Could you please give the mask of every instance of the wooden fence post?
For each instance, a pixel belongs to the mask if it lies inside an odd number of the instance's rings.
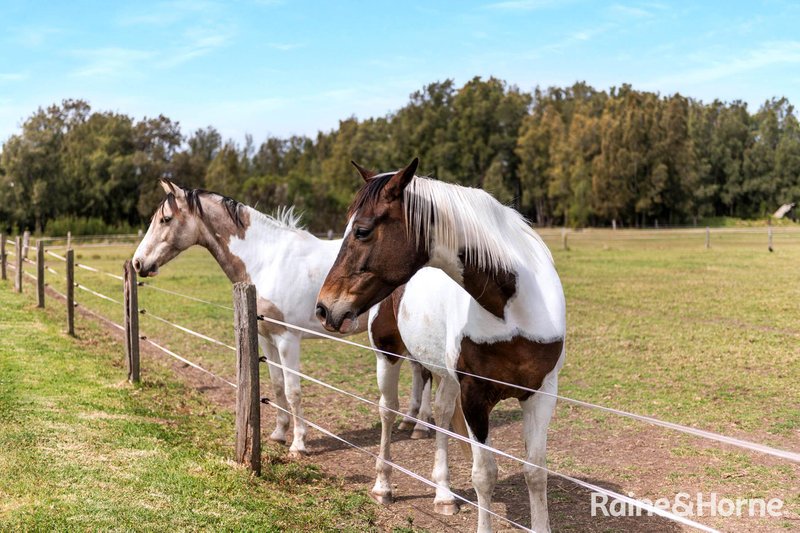
[[[258,353],[257,328],[256,291],[254,285],[239,281],[233,287],[234,305],[234,327],[236,339],[237,357],[236,437],[235,457],[237,462],[248,465],[250,469],[258,475],[261,473],[260,410],[259,362]]]
[[[707,226],[706,229],[706,236],[705,247],[706,249],[710,249],[710,227]]]
[[[67,233],[66,248],[67,250],[71,249],[71,231],[68,231]]]
[[[772,227],[770,224],[768,227],[768,248],[769,252],[773,252],[773,232]]]
[[[29,249],[30,237],[30,230],[25,230],[23,234],[22,241],[22,256],[27,259]]]
[[[0,233],[0,279],[5,280],[7,279],[6,252],[6,237],[4,233]]]
[[[68,334],[75,337],[74,322],[74,309],[75,305],[74,300],[74,288],[75,284],[74,275],[74,250],[67,250],[66,255],[66,295],[67,317],[67,326]]]
[[[37,271],[37,307],[41,308],[45,308],[45,270],[44,265],[45,261],[44,256],[44,244],[42,240],[37,240],[37,257],[36,261]]]
[[[129,382],[134,383],[140,383],[140,370],[139,331],[138,318],[139,314],[138,303],[138,293],[137,276],[130,260],[126,260],[124,266],[124,323],[126,335],[126,356]]]
[[[20,236],[17,236],[15,240],[16,249],[15,250],[15,265],[16,269],[15,272],[15,288],[16,292],[20,293],[22,292],[23,270],[23,255],[21,251],[22,247],[21,243],[22,241]]]

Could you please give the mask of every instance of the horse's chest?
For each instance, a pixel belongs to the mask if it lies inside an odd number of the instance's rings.
[[[529,390],[538,390],[546,376],[555,368],[562,353],[563,343],[561,339],[550,342],[539,342],[520,336],[507,340],[491,342],[476,341],[469,337],[465,337],[461,340],[459,353],[455,367],[460,372],[488,378],[495,381],[517,385],[524,388],[508,386],[459,374],[459,379],[462,383],[481,388],[494,402],[508,398],[516,398],[523,400],[530,396]]]

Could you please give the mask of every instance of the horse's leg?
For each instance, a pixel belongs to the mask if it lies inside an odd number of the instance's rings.
[[[423,367],[420,368],[421,379],[423,383],[422,393],[417,418],[422,421],[430,422],[432,418],[431,405],[431,393],[433,381],[431,372]],[[430,437],[430,428],[417,421],[411,435],[411,439],[423,439]]]
[[[268,439],[282,443],[286,443],[286,432],[289,426],[289,414],[284,410],[288,409],[288,405],[285,393],[283,373],[280,368],[275,368],[271,365],[267,364],[269,374],[272,386],[273,394],[275,403],[283,410],[277,410],[276,417],[276,427]],[[268,360],[276,363],[280,362],[277,350],[271,340],[259,334],[258,341],[262,352]]]
[[[293,440],[289,450],[290,456],[296,457],[307,454],[305,444],[306,424],[302,419],[301,394],[300,377],[293,373],[284,371],[286,397],[293,416]],[[298,371],[300,367],[300,337],[293,335],[281,337],[278,346],[281,362],[286,368]]]
[[[547,429],[556,404],[556,397],[536,393],[520,404],[523,410],[523,432],[527,453],[527,461],[542,468],[524,465],[523,470],[529,494],[531,513],[531,528],[538,532],[550,532],[547,502],[547,472],[543,469],[546,465],[546,455]],[[539,390],[556,395],[558,387],[558,369],[552,371],[544,380]]]
[[[410,365],[412,373],[412,386],[409,407],[404,418],[398,427],[399,430],[408,430],[414,428],[416,423],[413,419],[417,417],[423,395],[424,381],[422,373],[422,366],[417,361],[410,361]]]
[[[472,482],[477,495],[477,502],[479,506],[478,517],[478,525],[477,530],[479,533],[492,532],[492,515],[486,510],[491,508],[492,496],[497,481],[498,471],[494,452],[484,449],[473,444],[472,449],[473,453]],[[491,446],[491,438],[487,435],[484,445]],[[475,440],[474,434],[470,431],[471,438]],[[540,531],[535,529],[537,533]]]
[[[492,390],[493,385],[472,377],[464,377],[461,382],[461,400],[471,439],[491,447],[491,440],[489,436],[489,414],[496,404],[496,400]],[[494,452],[485,449],[473,444],[472,449],[473,458],[472,475],[472,483],[477,495],[477,502],[479,506],[477,531],[483,533],[492,531],[491,520],[492,516],[488,511],[491,505],[492,495],[496,484],[498,472]]]
[[[389,361],[383,354],[377,354],[376,361],[378,386],[381,394],[380,401],[381,439],[379,457],[376,461],[376,479],[375,484],[370,492],[370,496],[378,503],[386,505],[392,502],[392,490],[391,479],[392,467],[384,461],[391,461],[391,454],[390,450],[392,431],[396,415],[386,408],[395,410],[399,409],[398,388],[399,374],[402,360]]]
[[[455,498],[450,489],[450,484],[448,462],[448,436],[444,433],[436,431],[436,448],[432,479],[437,485],[434,506],[435,512],[445,515],[453,515],[457,513],[459,508]],[[434,402],[434,409],[435,425],[444,428],[449,428],[455,407],[456,398],[460,391],[458,382],[450,378],[443,378],[438,386]]]

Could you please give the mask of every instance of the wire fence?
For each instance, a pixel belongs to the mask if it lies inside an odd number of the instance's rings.
[[[463,441],[524,465],[543,470],[552,476],[561,478],[584,488],[624,502],[643,510],[703,531],[717,531],[699,523],[644,502],[527,461],[501,450],[473,440],[421,419],[409,416],[397,410],[381,407],[378,403],[276,362],[262,358],[262,361],[279,370],[294,374],[303,379],[376,408],[390,411],[436,431],[440,431],[452,438]],[[327,430],[307,419],[302,418],[309,426],[319,429],[325,434],[383,461],[415,479],[435,488],[435,482],[393,462],[387,461],[338,435]],[[144,336],[139,337],[166,354],[234,388],[235,384]],[[236,352],[236,348],[223,342],[147,312],[144,314],[186,333]],[[457,499],[479,509],[483,509],[513,526],[526,531],[533,530],[459,495],[452,493]],[[124,331],[124,327],[96,313],[89,311],[94,315],[101,318],[115,327]],[[284,412],[288,411],[271,402],[265,402],[269,405]],[[95,295],[104,299],[112,299],[95,291],[90,292]],[[96,273],[103,273],[96,269]]]
[[[800,454],[729,436],[658,419],[654,417],[647,416],[535,389],[428,362],[427,366],[460,375],[494,383],[533,394],[547,395],[568,403],[617,415],[694,436],[749,450],[774,456],[800,463]],[[314,336],[403,360],[416,361],[413,357],[384,350],[310,329],[269,317],[259,316],[260,320]],[[235,351],[235,347],[159,316],[155,315],[143,308],[140,313],[200,339]],[[233,308],[177,292],[159,288],[151,284],[139,281],[139,286],[163,291],[169,294],[233,312]],[[92,269],[93,272],[120,278],[97,269]],[[121,302],[95,293],[96,296],[121,304]]]
[[[624,495],[521,459],[501,450],[469,439],[438,426],[393,409],[382,407],[378,403],[314,377],[262,357],[262,361],[284,372],[292,373],[307,381],[376,408],[387,410],[429,428],[519,463],[544,470],[550,475],[561,478],[589,490],[602,494],[673,521],[705,531],[715,531],[709,527]],[[800,463],[800,454],[728,436],[657,419],[555,394],[546,393],[518,385],[440,366],[439,368],[455,374],[461,374],[533,393],[546,394],[568,403],[625,417],[696,437],[702,438]],[[386,351],[267,317],[259,316],[261,320],[337,342],[402,359],[414,360],[407,356]],[[143,308],[141,314],[201,340],[234,351],[236,347],[155,314]],[[234,388],[236,384],[142,335],[141,339],[163,353],[201,372]],[[228,311],[234,308],[160,287],[149,282],[139,281],[138,286],[161,292]],[[357,445],[307,419],[301,420],[326,435],[376,458],[380,459],[376,454]],[[76,281],[75,287],[99,299],[119,305],[124,303]],[[434,482],[397,464],[387,461],[389,465],[419,481],[431,486],[437,486]],[[88,265],[75,263],[77,267],[91,273],[120,280],[124,277]],[[83,310],[114,327],[124,331],[124,327],[85,306],[80,306]],[[514,526],[526,530],[530,529],[490,510],[486,511]],[[48,250],[46,254],[63,262],[68,261],[65,257]],[[44,266],[47,272],[62,279],[62,274],[48,266]],[[292,414],[270,401],[264,402],[272,408]],[[478,504],[456,495],[461,500],[478,508]],[[50,286],[50,291],[62,298],[67,297]],[[36,276],[23,272],[29,279],[37,280]]]

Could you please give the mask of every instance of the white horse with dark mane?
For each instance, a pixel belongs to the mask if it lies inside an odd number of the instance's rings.
[[[167,180],[161,180],[167,196],[154,214],[147,232],[134,254],[133,263],[135,270],[144,277],[157,275],[159,268],[193,245],[200,245],[210,252],[232,283],[244,281],[253,283],[257,290],[258,314],[297,326],[320,332],[325,331],[315,316],[316,295],[341,246],[341,240],[321,240],[299,226],[299,220],[291,208],[279,210],[276,217],[269,216],[227,197],[207,191],[183,188]],[[259,346],[268,360],[296,371],[300,366],[300,339],[319,337],[265,321],[259,321]],[[300,378],[292,372],[284,372],[269,365],[269,372],[276,404],[283,409],[289,409],[294,419],[294,432],[289,454],[306,454],[305,438],[306,426],[302,419]],[[408,416],[427,420],[430,416],[430,380],[424,376],[421,367],[414,366],[412,393]],[[285,411],[278,411],[275,429],[270,436],[272,440],[285,442],[290,419]],[[361,332],[366,329],[366,317],[353,317],[353,326],[347,334]],[[411,437],[421,438],[429,433],[425,426],[417,424]]]

